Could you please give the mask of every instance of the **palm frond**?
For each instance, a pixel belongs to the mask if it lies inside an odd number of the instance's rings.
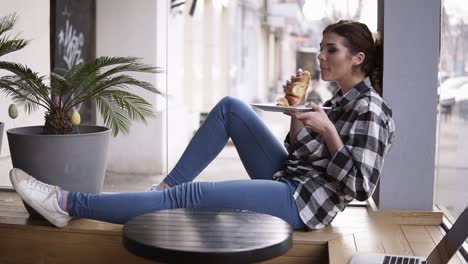
[[[63,96],[71,94],[73,90],[73,86],[72,85],[64,76],[59,74],[55,72],[51,72],[50,77],[51,84],[50,85],[50,91],[52,95],[57,95],[63,98]]]
[[[119,107],[123,109],[128,115],[131,120],[138,122],[146,123],[146,117],[155,117],[153,112],[152,105],[143,98],[139,96],[129,92],[122,90],[107,90],[100,95],[106,97],[112,97]]]
[[[0,19],[0,35],[1,35],[10,30],[13,28],[16,22],[17,18],[16,14],[13,13],[13,14],[8,15],[1,18]]]
[[[100,83],[95,87],[91,87],[94,89],[87,89],[86,93],[73,99],[73,101],[68,105],[71,107],[85,101],[90,98],[97,96],[103,92],[107,89],[118,88],[126,89],[130,86],[137,86],[157,94],[163,95],[163,93],[156,88],[151,84],[147,82],[137,80],[131,76],[125,75],[119,75],[119,76],[108,78]]]
[[[163,72],[165,71],[161,68],[150,66],[144,64],[133,62],[135,63],[127,63],[119,65],[116,66],[98,75],[90,84],[91,85],[92,85],[107,78],[119,73],[135,72],[150,73],[158,73]]]
[[[12,96],[13,101],[20,107],[23,107],[26,113],[30,114],[34,112],[39,109],[40,104],[38,100],[30,94],[22,94],[19,96]]]
[[[151,117],[155,117],[151,104],[141,97],[126,91],[120,90],[108,90],[101,92],[99,97],[96,97],[96,101],[99,106],[101,113],[106,125],[112,129],[114,137],[121,131],[126,135],[130,126],[133,121],[146,123],[146,118]]]
[[[25,47],[25,46],[30,42],[22,39],[19,39],[7,40],[8,36],[0,39],[0,57],[9,53],[17,51]]]
[[[128,71],[142,72],[155,73],[159,73],[164,72],[163,68],[150,66],[139,62],[142,58],[132,57],[111,57],[101,56],[87,63],[75,66],[70,71],[70,76],[82,77],[78,79],[81,79],[86,76],[90,73],[95,72],[109,66],[118,65],[127,65],[126,68],[119,72]]]
[[[74,87],[73,91],[74,97],[79,99],[74,101],[86,101],[90,94],[91,94],[107,80],[118,73],[131,72],[154,73],[160,73],[165,71],[162,68],[150,66],[139,62],[140,58],[130,57],[100,57],[90,62],[75,66],[70,70],[66,76],[65,76]],[[163,95],[163,93],[155,88],[151,85],[145,85],[145,89],[158,94]],[[68,104],[68,98],[65,103]],[[102,70],[106,70],[102,74]]]
[[[12,15],[5,16],[0,19],[0,57],[6,54],[19,50],[23,48],[27,45],[29,41],[17,38],[17,36],[12,38],[4,33],[11,30],[14,26],[16,22],[17,18],[16,14],[10,14]]]
[[[54,73],[64,77],[65,79],[65,75],[70,71],[64,68],[58,67],[56,67],[53,71]]]
[[[118,105],[112,97],[98,96],[100,97],[96,97],[96,104],[99,109],[105,125],[111,129],[114,137],[118,135],[119,131],[126,135],[128,134],[131,125],[131,121],[125,113]]]
[[[27,113],[31,113],[37,110],[39,106],[49,109],[49,107],[45,104],[37,97],[33,94],[28,91],[28,85],[24,82],[18,81],[16,76],[7,76],[0,78],[0,91],[2,91],[8,96],[12,98],[14,102],[23,107]]]
[[[101,69],[109,66],[127,63],[133,63],[137,58],[129,57],[99,57],[87,63],[76,65],[71,69],[68,72],[64,77],[68,79],[75,86],[79,86],[83,84],[92,82],[97,74],[99,75]]]
[[[6,70],[16,75],[17,79],[13,81],[22,82],[28,83],[28,86],[24,85],[19,86],[18,88],[27,89],[30,93],[39,98],[48,105],[52,105],[50,97],[50,91],[48,87],[44,83],[44,77],[39,76],[37,73],[32,72],[32,70],[27,67],[17,63],[11,62],[0,61],[0,69]]]

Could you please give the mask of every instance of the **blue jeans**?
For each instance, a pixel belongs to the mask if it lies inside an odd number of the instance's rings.
[[[305,229],[306,227],[300,218],[293,196],[295,188],[290,182],[284,179],[278,181],[272,180],[272,175],[279,170],[287,156],[287,152],[283,146],[274,136],[250,106],[237,99],[230,97],[224,97],[212,110],[203,124],[192,139],[182,156],[174,168],[163,181],[172,188],[161,191],[137,192],[109,194],[89,194],[73,192],[69,193],[67,206],[69,214],[74,217],[87,218],[121,224],[138,215],[160,210],[179,208],[224,208],[248,210],[268,214],[279,217],[287,222],[295,229]],[[191,182],[221,151],[230,137],[233,141],[242,162],[251,179],[217,182]]]

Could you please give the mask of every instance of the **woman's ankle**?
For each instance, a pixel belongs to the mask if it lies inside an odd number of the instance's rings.
[[[67,204],[68,200],[68,196],[69,192],[64,190],[60,189],[60,195],[58,203],[59,203],[59,207],[64,211],[67,212],[68,207]]]

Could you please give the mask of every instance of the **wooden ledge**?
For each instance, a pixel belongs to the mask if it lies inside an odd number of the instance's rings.
[[[433,211],[412,211],[390,210],[382,210],[378,208],[371,197],[367,202],[367,208],[370,215],[377,221],[382,224],[392,224],[415,225],[438,225],[442,224],[443,218],[443,213],[439,210],[434,209]]]
[[[348,207],[336,217],[330,225],[322,229],[308,232],[304,231],[296,231],[293,235],[293,247],[283,256],[262,263],[265,264],[287,264],[318,263],[347,264],[351,256],[357,252],[370,251],[368,252],[405,253],[417,254],[422,247],[428,248],[427,239],[432,243],[437,243],[437,229],[439,213],[429,212],[429,214],[417,212],[387,212],[372,209],[372,205],[368,203],[367,207]],[[76,219],[71,221],[69,225],[63,228],[55,228],[46,221],[31,220],[18,195],[13,192],[0,192],[0,263],[71,263],[85,263],[89,264],[106,263],[118,264],[129,263],[141,264],[154,263],[133,255],[124,248],[121,241],[122,226],[88,219]],[[383,227],[379,222],[374,221],[374,217],[379,218],[386,215],[391,221],[387,235],[379,239],[374,227]],[[18,252],[28,252],[23,254]]]
[[[18,195],[13,192],[0,192],[0,263],[71,263],[104,264],[109,263],[116,264],[133,263],[137,264],[156,263],[131,254],[122,245],[122,225],[114,224],[88,219],[73,219],[65,228],[56,228],[46,221],[31,219]],[[293,247],[283,256],[264,262],[266,264],[278,264],[327,263],[328,255],[327,241],[339,237],[340,229],[329,227],[326,232],[322,231],[314,235],[314,232],[295,232],[293,236]],[[366,210],[361,210],[364,215]],[[24,254],[19,252],[29,252]]]

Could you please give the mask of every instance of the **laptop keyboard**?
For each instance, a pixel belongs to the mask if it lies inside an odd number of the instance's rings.
[[[383,261],[382,264],[427,264],[426,261],[420,261],[419,259],[415,258],[408,257],[390,256],[385,256]]]

